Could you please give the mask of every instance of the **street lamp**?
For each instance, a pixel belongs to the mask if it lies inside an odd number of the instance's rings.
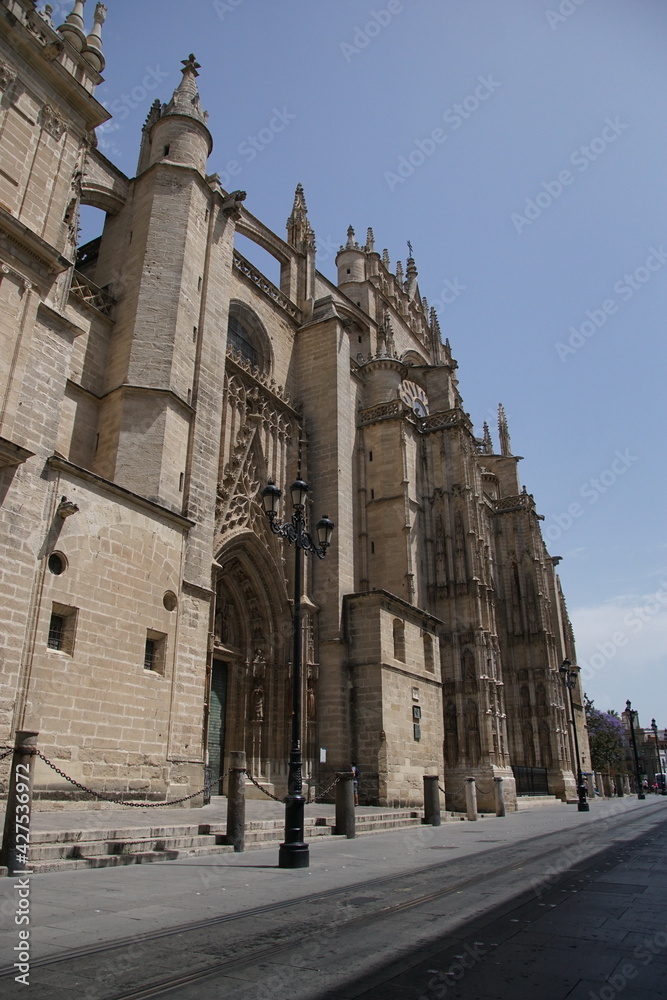
[[[292,690],[291,743],[288,777],[288,793],[285,799],[285,841],[280,845],[278,866],[282,868],[307,868],[309,864],[309,847],[304,841],[304,810],[305,800],[302,794],[301,705],[301,672],[302,654],[301,613],[303,562],[303,554],[310,552],[323,559],[331,542],[334,524],[326,515],[319,520],[316,526],[318,545],[305,530],[305,504],[309,486],[298,478],[290,488],[294,512],[290,520],[282,524],[277,521],[278,508],[281,492],[271,479],[262,492],[262,504],[269,521],[270,530],[295,546],[293,629],[293,667]]]
[[[565,659],[559,669],[563,682],[569,693],[570,714],[574,741],[577,771],[578,812],[589,811],[589,804],[586,799],[587,786],[584,782],[581,768],[578,738],[574,712],[574,706],[572,693],[577,684],[579,671],[579,666],[573,666],[569,660]]]
[[[660,786],[661,784],[661,795],[667,795],[667,791],[664,773],[662,767],[662,763],[660,753],[660,748],[658,736],[658,728],[654,717],[651,721],[651,728],[654,734],[656,743],[657,762],[661,779]]]
[[[645,795],[643,789],[636,743],[634,723],[637,714],[636,710],[632,710],[630,700],[626,700],[626,710],[622,714],[627,717],[629,721],[635,765],[636,778],[638,794],[637,795],[638,799],[645,800]]]

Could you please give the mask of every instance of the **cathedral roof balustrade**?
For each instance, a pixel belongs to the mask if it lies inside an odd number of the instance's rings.
[[[74,270],[72,279],[71,292],[76,298],[99,311],[109,319],[113,308],[115,304],[115,300],[106,289],[99,287],[79,271]]]
[[[500,514],[522,510],[535,512],[535,503],[531,494],[523,493],[518,495],[504,497],[492,501],[493,508],[496,513]]]
[[[414,417],[413,413],[399,398],[364,409],[359,412],[359,425],[361,426],[386,420],[404,417]]]
[[[302,320],[301,310],[295,305],[267,278],[238,252],[234,249],[233,260],[234,266],[254,284],[287,313],[291,319],[300,324]]]
[[[462,425],[472,431],[472,424],[467,413],[458,407],[433,413],[419,421],[424,432],[436,431],[441,429],[454,427],[458,425]]]

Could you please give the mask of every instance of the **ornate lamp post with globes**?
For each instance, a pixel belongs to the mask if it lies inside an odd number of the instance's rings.
[[[563,682],[569,693],[570,717],[572,728],[577,768],[578,811],[582,812],[591,810],[586,799],[586,785],[583,778],[576,723],[574,712],[573,691],[577,685],[579,670],[578,666],[573,666],[569,660],[565,659],[559,669]]]
[[[302,794],[301,697],[302,636],[301,613],[303,566],[303,555],[309,552],[323,559],[331,542],[334,524],[326,515],[319,520],[316,526],[318,545],[305,530],[305,504],[309,486],[298,478],[290,488],[292,504],[294,511],[290,520],[280,524],[277,519],[278,508],[281,492],[271,479],[262,492],[262,504],[269,521],[271,531],[295,546],[293,633],[291,744],[288,777],[288,793],[285,799],[285,841],[279,847],[279,868],[305,868],[309,866],[309,847],[304,841],[304,810],[305,800]]]
[[[667,791],[665,777],[662,767],[662,762],[660,754],[660,747],[658,735],[658,729],[655,717],[651,721],[651,726],[655,739],[656,743],[657,763],[661,779],[660,784],[661,793],[663,796],[667,795]]]
[[[645,794],[643,790],[635,733],[635,721],[637,717],[637,710],[632,710],[630,700],[626,700],[626,708],[622,714],[628,719],[630,730],[635,766],[637,789],[637,797],[640,801],[645,799]]]

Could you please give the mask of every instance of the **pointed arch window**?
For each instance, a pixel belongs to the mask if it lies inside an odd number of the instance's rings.
[[[230,307],[227,334],[227,348],[233,350],[245,362],[258,368],[263,374],[267,373],[270,366],[270,349],[268,345],[268,339],[261,323],[252,310],[240,302],[231,302]]]
[[[405,662],[405,658],[406,654],[405,649],[405,627],[403,622],[399,619],[394,619],[393,626],[393,636],[394,658],[403,662]]]

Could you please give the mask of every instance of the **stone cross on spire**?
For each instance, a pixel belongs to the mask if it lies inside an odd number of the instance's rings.
[[[194,118],[205,125],[208,119],[208,113],[202,109],[196,80],[200,66],[196,61],[195,56],[191,53],[188,58],[181,61],[183,65],[182,74],[182,79],[175,91],[165,111],[165,115],[184,115]]]
[[[180,71],[184,74],[191,70],[195,77],[199,75],[197,71],[201,67],[192,52],[188,57],[188,58],[181,61],[184,68]]]

